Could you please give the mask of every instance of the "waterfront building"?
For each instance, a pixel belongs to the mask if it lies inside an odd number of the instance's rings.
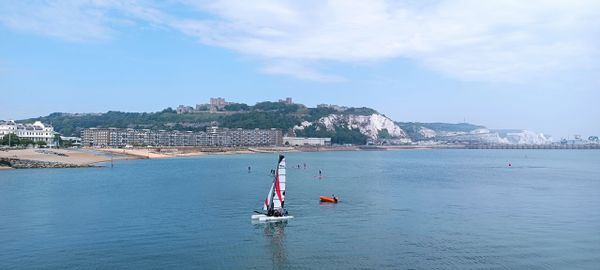
[[[81,133],[81,137],[83,146],[104,146],[115,145],[117,140],[117,134],[113,133],[115,129],[103,128],[92,128],[88,129],[84,129]],[[112,141],[110,136],[111,132],[113,134]]]
[[[188,131],[174,131],[139,129],[99,128],[91,128],[85,129],[81,132],[82,146],[108,147],[145,146],[194,146],[198,147],[209,146],[277,146],[282,144],[282,132],[278,129],[236,129],[220,128],[216,126],[212,126],[203,131],[196,132]]]
[[[331,138],[327,138],[307,137],[284,137],[282,138],[284,146],[285,145],[292,146],[322,146],[331,145]]]
[[[77,137],[61,136],[60,137],[62,141],[70,141],[73,146],[81,146],[81,138]]]
[[[27,139],[31,140],[35,142],[44,142],[49,145],[53,144],[55,134],[54,129],[51,125],[45,124],[39,121],[36,121],[32,124],[25,124],[17,123],[11,119],[7,121],[0,121],[0,138],[8,134],[14,134],[20,138]]]

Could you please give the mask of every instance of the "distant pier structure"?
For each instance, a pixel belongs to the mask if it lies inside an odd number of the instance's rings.
[[[600,149],[600,144],[469,144],[465,145],[465,149]]]

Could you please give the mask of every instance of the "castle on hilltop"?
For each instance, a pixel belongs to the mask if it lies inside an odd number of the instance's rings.
[[[227,110],[226,107],[230,105],[235,105],[240,103],[226,101],[223,97],[213,97],[209,99],[209,103],[203,104],[196,104],[195,107],[184,105],[179,105],[176,110],[177,114],[198,113],[207,112],[212,113],[216,113],[228,111],[236,111],[235,109],[231,110]],[[294,104],[291,97],[288,97],[284,99],[279,99],[278,102],[283,103],[289,105]]]

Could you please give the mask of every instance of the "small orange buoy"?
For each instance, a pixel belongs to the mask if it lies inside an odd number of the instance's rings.
[[[320,200],[321,202],[336,203],[338,202],[338,199],[335,197],[324,196],[320,196]]]

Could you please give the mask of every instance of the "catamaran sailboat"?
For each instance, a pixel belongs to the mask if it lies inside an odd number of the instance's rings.
[[[280,154],[277,168],[275,172],[274,179],[266,199],[265,200],[263,206],[264,213],[256,211],[258,214],[250,216],[253,220],[264,221],[277,221],[290,219],[294,216],[289,216],[285,207],[286,174],[286,170],[285,157]]]

